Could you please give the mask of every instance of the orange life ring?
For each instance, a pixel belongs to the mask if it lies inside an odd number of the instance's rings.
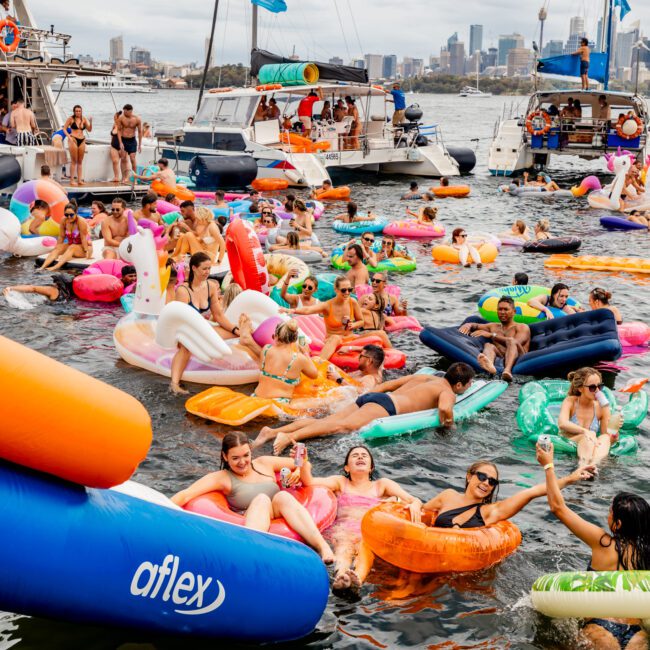
[[[638,116],[634,115],[627,115],[619,117],[619,118],[616,124],[616,131],[619,137],[627,140],[631,140],[636,138],[640,136],[643,132],[643,122]],[[637,129],[634,134],[630,135],[623,132],[622,128],[625,123],[630,120],[633,120],[637,125]]]
[[[267,84],[259,85],[255,88],[257,92],[266,91],[278,90],[283,88],[282,84],[276,83],[269,83]]]
[[[482,570],[499,562],[517,549],[521,542],[522,536],[517,526],[506,520],[493,525],[477,528],[441,528],[417,525],[411,522],[407,508],[403,505],[387,501],[369,510],[362,519],[361,527],[363,540],[375,554],[391,564],[405,570],[420,573],[462,572]]]
[[[289,185],[288,180],[279,178],[259,178],[253,180],[250,185],[254,189],[258,191],[275,191],[287,189]]]
[[[223,88],[215,88],[208,90],[208,93],[212,94],[229,92],[233,90],[233,88],[231,87],[225,87]]]
[[[0,50],[5,53],[12,53],[17,50],[20,40],[20,31],[17,25],[12,21],[4,18],[0,23],[0,32],[7,28],[13,32],[14,38],[11,44],[7,45],[4,38],[0,38]]]
[[[163,198],[169,194],[174,194],[179,200],[183,201],[187,200],[191,201],[195,201],[195,194],[187,188],[181,185],[170,186],[157,179],[151,183],[151,190]]]
[[[244,289],[256,290],[268,295],[270,291],[269,286],[269,276],[268,269],[261,245],[253,227],[250,223],[237,217],[227,227],[225,240],[229,263],[234,282]]]
[[[530,113],[526,119],[526,128],[531,135],[544,135],[551,129],[551,118],[548,113],[538,110]],[[543,120],[543,126],[539,129],[540,120]]]

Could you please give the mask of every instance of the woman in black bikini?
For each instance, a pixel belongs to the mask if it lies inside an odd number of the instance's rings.
[[[85,155],[86,143],[85,131],[92,132],[92,118],[84,118],[82,108],[79,104],[73,107],[73,115],[67,119],[64,126],[64,130],[69,134],[68,141],[71,158],[71,185],[84,185],[83,175],[82,171],[83,159]],[[75,182],[75,173],[77,180]]]
[[[120,142],[117,133],[117,123],[122,112],[121,110],[114,113],[114,119],[110,134],[111,138],[110,153],[113,168],[114,176],[111,182],[117,184],[127,173],[126,164],[126,153],[120,146]]]
[[[449,488],[424,504],[423,511],[432,513],[431,520],[433,526],[443,528],[473,528],[491,525],[509,519],[515,515],[534,499],[545,495],[547,488],[545,482],[519,492],[501,501],[495,501],[498,493],[499,475],[496,465],[488,461],[481,460],[471,465],[467,471],[464,493]],[[593,469],[589,467],[582,467],[557,482],[560,490],[568,485],[593,477]]]
[[[212,264],[211,258],[205,253],[197,252],[190,259],[188,280],[176,288],[175,300],[189,305],[205,318],[215,323],[215,330],[222,339],[234,338],[239,336],[239,327],[231,323],[226,317],[219,298],[219,287],[216,281],[211,281],[209,277]],[[180,343],[171,365],[171,379],[170,390],[176,394],[188,394],[187,390],[183,389],[180,384],[184,372],[190,360],[190,351]]]
[[[645,499],[633,494],[620,492],[613,498],[608,517],[608,530],[587,521],[571,510],[566,504],[560,492],[561,484],[554,474],[553,449],[546,451],[537,445],[537,461],[543,466],[546,476],[547,497],[551,511],[573,534],[590,547],[592,557],[586,570],[591,571],[650,570],[650,505]],[[589,641],[589,647],[617,650],[636,650],[647,648],[648,634],[642,630],[639,619],[612,619],[592,618],[587,621],[581,632],[582,640]]]

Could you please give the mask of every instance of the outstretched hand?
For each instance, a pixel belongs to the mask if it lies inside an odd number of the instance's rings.
[[[548,464],[553,462],[554,454],[554,450],[552,442],[551,447],[549,451],[547,451],[540,446],[539,441],[536,445],[536,458],[540,465],[544,466]]]

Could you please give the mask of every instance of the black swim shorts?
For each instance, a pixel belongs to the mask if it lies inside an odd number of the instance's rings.
[[[132,154],[137,152],[137,141],[136,137],[122,137],[122,141],[124,149],[127,154]]]
[[[396,410],[392,398],[387,393],[369,392],[358,397],[355,404],[359,407],[369,403],[375,403],[384,409],[390,417],[396,415]]]

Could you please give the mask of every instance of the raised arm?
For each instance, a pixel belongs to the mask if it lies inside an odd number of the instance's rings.
[[[295,294],[288,294],[289,282],[287,277],[281,284],[281,298],[289,304],[290,308],[293,308],[297,306],[299,298],[299,296]]]

